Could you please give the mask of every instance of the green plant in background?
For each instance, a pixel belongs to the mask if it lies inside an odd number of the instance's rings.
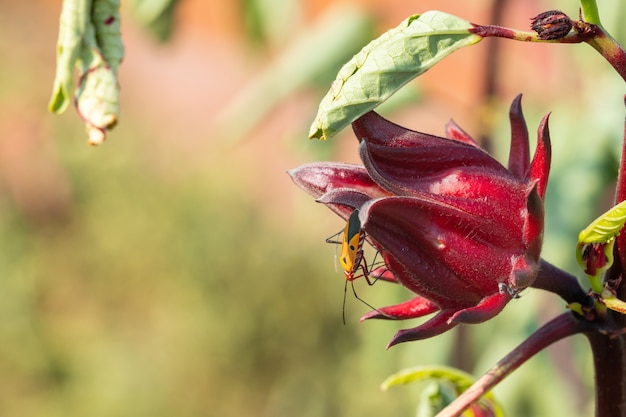
[[[424,388],[422,397],[419,402],[417,416],[424,416],[432,415],[449,403],[461,393],[468,389],[474,382],[474,378],[468,374],[453,368],[440,366],[436,367],[418,367],[404,370],[393,375],[383,382],[381,389],[385,391],[394,386],[410,384],[427,381],[431,383]],[[495,417],[503,416],[504,412],[492,393],[487,393],[468,409],[469,417],[487,415]]]
[[[436,10],[411,17],[369,44],[341,69],[322,103],[309,134],[311,138],[327,139],[351,123],[358,142],[363,166],[328,162],[307,164],[289,172],[296,184],[346,220],[358,212],[361,233],[383,257],[385,265],[368,272],[371,277],[395,281],[416,294],[410,301],[374,310],[362,319],[408,319],[438,313],[420,326],[398,332],[388,345],[434,337],[460,324],[482,323],[495,317],[528,286],[546,290],[564,299],[570,307],[534,332],[474,384],[456,385],[457,398],[445,400],[446,394],[430,397],[432,407],[421,408],[418,416],[502,415],[495,404],[484,406],[479,399],[538,352],[560,339],[583,333],[589,340],[595,364],[596,416],[626,416],[626,345],[625,286],[622,281],[626,273],[626,234],[621,232],[626,221],[623,202],[626,198],[626,152],[622,151],[614,207],[580,233],[576,256],[590,283],[590,291],[583,290],[575,277],[541,258],[544,223],[544,198],[551,161],[551,150],[547,115],[539,125],[537,149],[531,162],[527,130],[518,98],[510,110],[512,139],[508,168],[504,168],[453,122],[446,127],[446,139],[402,128],[371,111],[407,83],[459,48],[470,46],[489,36],[527,42],[589,44],[626,80],[626,51],[601,25],[595,0],[582,0],[580,18],[574,20],[556,9],[534,16],[530,33],[500,26],[475,24]],[[432,373],[415,370],[404,373],[403,381],[434,378]],[[442,370],[436,378],[454,384],[456,376]]]

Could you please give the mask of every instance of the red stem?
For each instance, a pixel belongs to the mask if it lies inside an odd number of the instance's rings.
[[[608,416],[615,417],[625,417],[626,415],[626,336],[622,335],[613,337],[602,334],[598,332],[591,332],[586,335],[590,343],[593,354],[595,374],[596,404],[596,417],[603,417]]]
[[[470,406],[507,376],[537,353],[553,343],[569,336],[589,330],[590,322],[576,319],[574,315],[568,312],[556,317],[547,323],[534,333],[507,355],[444,409],[435,417],[454,417],[459,416]],[[604,414],[607,416],[612,414]]]
[[[495,37],[527,42],[556,43],[580,43],[585,42],[595,35],[594,33],[588,31],[582,32],[573,32],[562,38],[552,40],[540,39],[536,32],[530,32],[513,29],[496,25],[482,25],[471,23],[472,26],[469,30],[470,33],[480,36],[484,38],[489,37]]]
[[[497,37],[529,42],[566,43],[577,43],[586,42],[602,55],[613,67],[618,74],[626,81],[626,50],[600,27],[596,25],[576,20],[575,25],[576,30],[564,37],[558,39],[550,40],[539,39],[535,32],[526,32],[495,25],[480,25],[472,23],[472,27],[469,32],[482,37]]]
[[[542,259],[541,258],[539,271],[534,283],[530,286],[554,293],[558,295],[568,303],[572,303],[577,302],[584,306],[593,306],[593,300],[587,294],[580,285],[576,277]]]
[[[625,119],[624,128],[624,137],[622,147],[622,151],[618,175],[615,200],[615,204],[618,204],[626,200],[626,121]],[[626,233],[620,233],[616,239],[616,248],[618,255],[618,260],[620,261],[622,268],[626,265]],[[626,105],[626,95],[624,98]]]
[[[586,41],[591,46],[603,56],[613,67],[618,74],[626,81],[626,52],[622,46],[604,31],[600,29],[598,29],[593,37]]]
[[[608,310],[606,321],[614,331],[621,334],[608,336],[598,332],[590,333],[586,335],[590,343],[593,355],[595,372],[596,412],[597,417],[607,416],[626,417],[626,334],[623,333],[626,328],[626,316]],[[616,295],[619,299],[626,300],[626,285],[623,285],[623,280],[626,275],[626,233],[621,233],[616,237],[615,262],[606,275],[605,280],[620,283],[616,290]],[[623,146],[618,176],[615,200],[616,204],[626,200],[626,121],[625,121]]]

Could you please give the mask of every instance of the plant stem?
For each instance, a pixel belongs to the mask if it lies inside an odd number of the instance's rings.
[[[592,305],[592,301],[580,285],[576,277],[542,259],[540,260],[540,268],[537,277],[532,285],[533,288],[537,288],[557,294],[568,303],[579,303],[582,305]]]
[[[595,0],[580,0],[581,7],[581,11],[583,18],[586,22],[594,24],[601,27],[600,19],[596,2]]]
[[[553,343],[569,336],[589,330],[590,326],[589,322],[577,319],[573,314],[568,312],[558,316],[547,323],[525,340],[487,372],[435,417],[458,417],[466,409],[516,369],[537,353]],[[612,414],[604,414],[608,416]]]
[[[615,417],[626,417],[626,335],[621,335],[613,337],[596,332],[591,332],[586,335],[590,343],[593,354],[595,374],[596,406],[596,417],[603,417],[608,416]]]
[[[595,26],[595,35],[587,40],[586,42],[604,57],[613,67],[620,76],[626,81],[626,52],[622,46],[599,26]]]
[[[572,31],[564,37],[553,40],[540,39],[538,34],[534,32],[521,31],[495,25],[478,25],[472,23],[472,27],[469,32],[484,38],[489,37],[494,37],[510,39],[527,42],[558,43],[579,43],[586,42],[604,57],[613,67],[620,76],[626,81],[626,52],[622,46],[614,39],[599,25],[584,21],[574,21],[576,31]]]
[[[624,124],[624,128],[622,150],[618,174],[615,200],[615,204],[618,204],[626,200],[626,118]],[[620,233],[616,238],[616,245],[617,259],[622,270],[623,270],[626,265],[626,233]],[[624,98],[626,108],[626,95]]]
[[[591,346],[594,361],[596,400],[596,417],[607,416],[626,417],[626,334],[622,333],[616,336],[596,332],[586,334]],[[621,233],[616,237],[615,254],[615,262],[611,268],[606,274],[605,281],[619,282],[615,292],[618,298],[624,300],[626,296],[626,285],[623,285],[623,280],[626,275],[626,233]],[[624,129],[624,138],[616,189],[616,204],[626,200],[626,119]],[[623,332],[626,327],[626,316],[609,311],[606,319],[610,324],[612,328]]]
[[[541,39],[537,33],[533,31],[523,31],[495,25],[479,25],[472,22],[472,27],[468,30],[469,32],[484,38],[489,37],[493,37],[509,39],[526,42],[551,43],[580,43],[588,41],[589,38],[595,35],[589,31],[583,32],[572,32],[566,36],[558,39],[552,40]],[[592,24],[591,26],[595,28]]]

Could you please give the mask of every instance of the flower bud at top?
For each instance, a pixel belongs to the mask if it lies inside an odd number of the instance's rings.
[[[567,15],[560,11],[556,10],[550,10],[540,14],[531,19],[531,28],[538,33],[540,39],[545,40],[557,40],[566,36],[571,30],[573,26],[573,22]]]

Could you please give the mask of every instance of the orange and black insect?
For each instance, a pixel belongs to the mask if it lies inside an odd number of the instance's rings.
[[[343,232],[340,232],[327,239],[327,243],[340,244],[341,250],[339,262],[344,272],[346,278],[346,282],[344,287],[343,312],[343,319],[345,325],[345,303],[347,288],[347,282],[351,283],[353,293],[355,298],[376,311],[376,309],[357,295],[354,286],[353,281],[363,276],[369,285],[373,285],[374,282],[370,281],[368,266],[364,256],[363,247],[366,235],[364,230],[361,227],[358,210],[354,210],[349,217]],[[334,238],[341,234],[341,241],[334,240]],[[362,272],[358,275],[359,270]]]
[[[341,246],[341,253],[339,258],[339,262],[344,271],[347,281],[352,281],[360,277],[364,277],[368,284],[372,285],[368,277],[369,273],[368,266],[363,254],[363,246],[365,239],[365,233],[361,228],[358,210],[354,210],[347,222],[342,235]],[[356,275],[360,268],[362,275]]]

